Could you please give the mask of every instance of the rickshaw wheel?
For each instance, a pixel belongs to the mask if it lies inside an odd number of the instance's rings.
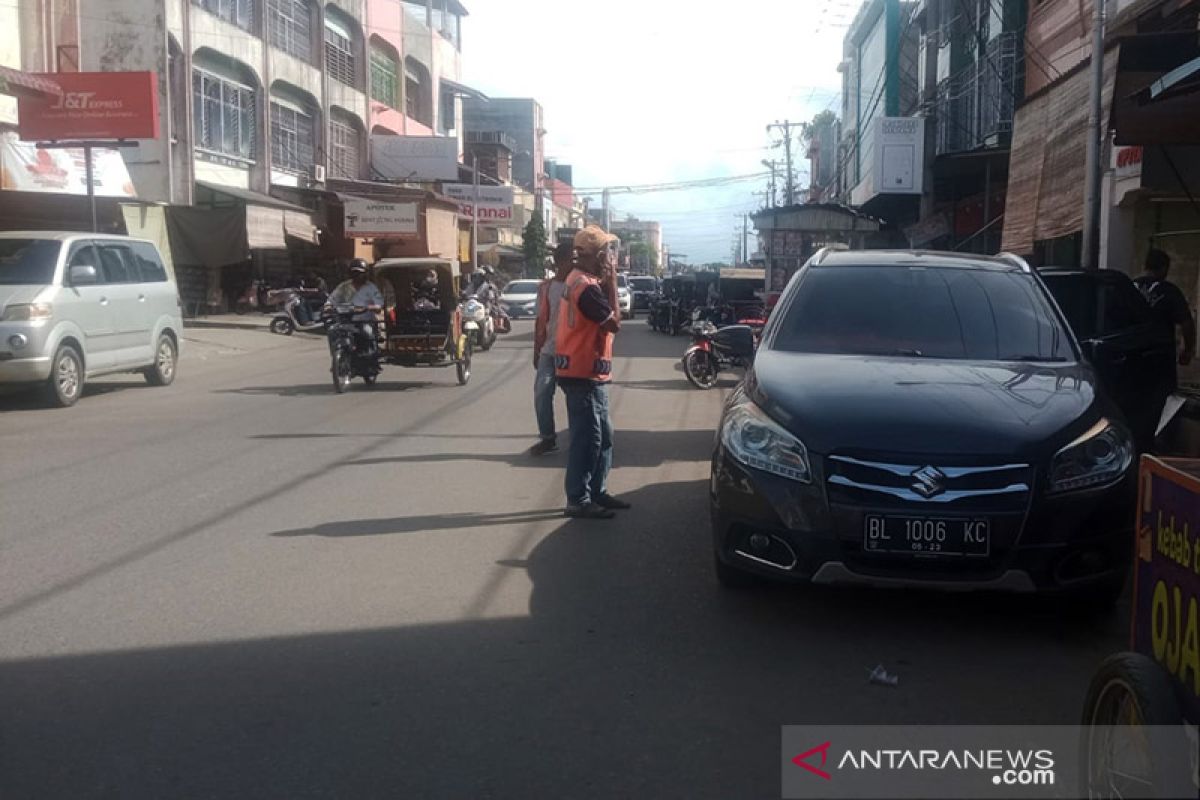
[[[1108,657],[1093,677],[1085,701],[1080,753],[1080,775],[1089,798],[1116,798],[1134,796],[1175,796],[1166,792],[1188,778],[1191,762],[1183,733],[1181,709],[1173,688],[1162,667],[1152,659],[1140,653],[1124,652]]]

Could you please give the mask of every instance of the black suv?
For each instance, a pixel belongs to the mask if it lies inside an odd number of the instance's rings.
[[[712,460],[711,505],[717,575],[724,585],[742,585],[758,576],[836,584],[1060,592],[1105,605],[1120,595],[1131,555],[1137,451],[1152,438],[1158,414],[1173,380],[1174,344],[1153,321],[1148,306],[1125,276],[1112,272],[1033,271],[1019,258],[899,251],[822,251],[794,276],[771,317],[753,366],[724,409]]]

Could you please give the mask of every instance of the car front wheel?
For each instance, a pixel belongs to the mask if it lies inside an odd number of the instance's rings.
[[[83,361],[79,352],[73,345],[65,344],[58,348],[51,363],[51,372],[45,387],[47,398],[51,404],[60,407],[69,407],[75,404],[81,395],[85,381],[85,375]]]

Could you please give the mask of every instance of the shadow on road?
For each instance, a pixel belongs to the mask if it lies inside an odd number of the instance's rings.
[[[702,391],[692,387],[685,377],[681,375],[676,379],[657,379],[616,382],[613,386],[631,390],[680,391]],[[731,389],[736,387],[741,381],[737,378],[721,378],[713,388]]]
[[[477,442],[506,439],[516,439],[528,441],[534,438],[529,434],[424,434],[358,433],[299,433],[290,433],[257,434],[246,437],[252,440],[296,440],[319,439],[361,438],[402,439],[467,440]]]
[[[291,397],[333,395],[335,392],[331,381],[326,383],[303,385],[242,387],[233,389],[214,390],[214,394],[235,394],[257,396],[270,396]],[[434,382],[404,382],[381,380],[373,386],[367,386],[360,381],[355,381],[347,392],[377,393],[402,392],[434,386]]]
[[[457,513],[390,518],[356,520],[323,524],[309,528],[276,532],[270,535],[276,537],[291,537],[318,536],[332,538],[343,538],[475,528],[520,524],[550,520],[562,517],[562,508],[547,510],[493,514]]]
[[[20,386],[0,390],[0,413],[41,409],[54,410],[45,398],[40,386]],[[137,392],[156,388],[139,379],[126,382],[90,382],[85,384],[84,390],[79,402],[86,402],[88,398],[129,391]]]
[[[617,429],[614,439],[614,469],[625,467],[655,467],[671,461],[707,461],[711,455],[714,433],[710,430],[684,430],[664,431],[624,430]],[[417,454],[366,458],[347,461],[339,466],[372,466],[402,464],[423,464],[457,462],[499,463],[519,468],[562,468],[566,458],[566,441],[558,454],[540,457],[529,456],[524,449],[514,453],[482,453],[478,452]],[[478,441],[485,441],[487,437],[480,437]]]
[[[1121,647],[1122,623],[1092,628],[1000,598],[767,587],[734,595],[718,588],[711,573],[710,541],[705,523],[706,480],[647,485],[628,495],[635,507],[613,521],[564,521],[531,549],[516,548],[503,560],[482,551],[475,556],[497,572],[480,586],[453,587],[475,597],[479,612],[444,622],[0,662],[0,797],[290,797],[496,797],[778,797],[780,724],[810,722],[1074,723],[1091,668],[1110,647]],[[276,535],[369,535],[512,524],[545,519],[550,511],[362,520]],[[532,587],[528,615],[483,619],[495,592],[524,573]],[[880,662],[901,676],[896,689],[868,685],[865,672]],[[419,609],[421,597],[364,599]]]

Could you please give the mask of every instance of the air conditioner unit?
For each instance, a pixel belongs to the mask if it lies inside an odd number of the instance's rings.
[[[311,180],[315,183],[323,183],[326,178],[326,170],[324,165],[314,164],[311,168]]]

